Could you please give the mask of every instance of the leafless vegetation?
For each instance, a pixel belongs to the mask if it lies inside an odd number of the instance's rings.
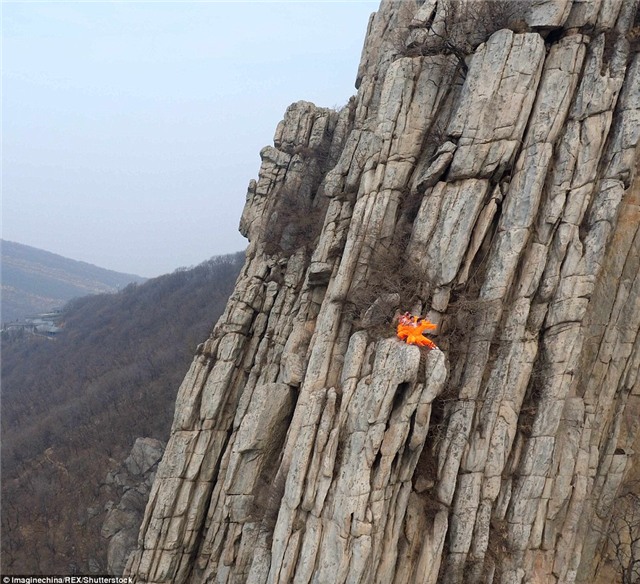
[[[316,241],[322,229],[323,216],[322,211],[301,197],[297,197],[295,193],[285,192],[282,196],[286,199],[271,215],[267,229],[267,237],[264,250],[271,255],[278,254],[288,258],[298,249]]]
[[[271,538],[276,523],[282,499],[284,495],[286,483],[286,473],[282,472],[277,472],[271,480],[268,480],[265,475],[261,475],[254,490],[254,496],[252,514],[252,521],[260,522],[262,530]],[[271,471],[276,470],[271,467]]]
[[[491,303],[466,293],[465,295],[461,295],[448,305],[446,316],[440,331],[439,339],[443,349],[453,356],[457,356],[466,352],[469,341],[474,330],[474,323],[482,320],[484,316],[491,307]]]
[[[467,71],[466,58],[474,52],[478,45],[487,40],[496,31],[507,28],[522,33],[527,27],[524,19],[527,3],[518,1],[490,0],[439,0],[430,20],[426,22],[412,21],[407,30],[398,31],[398,43],[404,45],[399,52],[408,56],[451,54],[455,56],[463,72]]]
[[[166,440],[169,433],[177,390],[199,342],[205,339],[225,305],[243,261],[244,254],[237,254],[129,287],[118,294],[93,296],[74,301],[65,310],[65,328],[53,342],[32,337],[14,340],[2,339],[2,572],[6,574],[90,573],[91,564],[104,572],[106,561],[104,543],[99,534],[106,502],[114,496],[103,482],[108,471],[119,464],[128,454],[137,436],[148,436]]]
[[[391,325],[397,309],[409,310],[415,303],[423,301],[421,270],[409,260],[403,256],[408,240],[408,235],[398,239],[397,244],[376,249],[367,267],[367,276],[350,292],[349,300],[353,308],[357,328],[368,330],[373,336],[387,336],[393,332]],[[387,302],[377,302],[381,299],[387,299]]]
[[[621,584],[637,584],[640,580],[640,484],[636,481],[627,487],[615,501],[608,529],[606,533],[607,546],[610,551],[609,558],[613,565],[615,570],[620,577]]]
[[[509,554],[508,533],[508,528],[506,520],[492,519],[490,529],[487,549],[483,563],[483,570],[487,576],[489,572],[493,572],[494,577],[501,575],[501,567],[505,557]]]
[[[276,204],[269,218],[265,232],[265,252],[271,255],[280,255],[284,257],[289,257],[300,248],[316,242],[322,229],[324,217],[324,210],[309,195],[302,191],[288,187],[283,189],[277,194]]]

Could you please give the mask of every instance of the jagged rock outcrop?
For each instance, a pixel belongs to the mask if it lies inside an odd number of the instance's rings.
[[[110,575],[122,575],[128,557],[136,547],[137,537],[144,514],[146,504],[165,445],[161,441],[151,438],[137,438],[131,452],[119,468],[108,473],[105,482],[116,490],[120,498],[117,502],[109,501],[107,505],[107,513],[101,529],[101,536],[107,540],[107,570]]]
[[[259,178],[250,184],[240,228],[250,241],[246,263],[224,314],[198,353],[179,391],[172,434],[154,484],[129,570],[138,581],[242,583],[590,583],[596,580],[612,505],[633,463],[638,436],[640,341],[640,193],[635,169],[640,131],[640,58],[637,52],[637,0],[516,2],[384,1],[371,19],[357,79],[358,93],[340,113],[300,101],[288,109],[271,146],[263,149]],[[436,339],[441,349],[426,354],[395,339],[390,323],[396,309],[425,313],[441,326]]]

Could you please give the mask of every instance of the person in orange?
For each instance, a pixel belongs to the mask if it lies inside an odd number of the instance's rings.
[[[399,323],[403,325],[412,326],[416,326],[416,321],[417,317],[412,317],[412,315],[408,312],[403,313],[399,318]]]
[[[397,334],[398,338],[404,341],[408,344],[414,344],[420,346],[424,346],[430,349],[438,348],[433,341],[424,336],[424,331],[430,330],[434,330],[438,327],[426,319],[420,318],[416,316],[412,316],[406,311],[399,319],[397,327]]]

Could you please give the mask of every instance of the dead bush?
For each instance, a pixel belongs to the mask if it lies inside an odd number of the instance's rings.
[[[501,575],[501,568],[505,557],[509,556],[508,527],[506,520],[502,520],[493,518],[491,521],[491,528],[489,531],[489,536],[488,545],[484,560],[484,571],[487,576],[489,572],[493,572],[494,578]]]
[[[251,516],[252,520],[260,523],[262,530],[271,535],[275,527],[286,485],[286,473],[278,472],[273,480],[268,480],[265,475],[261,475],[254,490],[253,506]]]
[[[604,535],[606,539],[608,550],[608,561],[612,563],[615,570],[620,576],[622,584],[637,584],[640,580],[640,484],[634,482],[617,497],[613,506],[608,529]]]
[[[451,359],[456,359],[467,352],[469,343],[479,324],[485,320],[488,313],[493,307],[493,303],[479,298],[465,290],[465,295],[459,295],[449,304],[439,332],[439,343],[442,350],[447,352]]]
[[[394,245],[377,250],[369,262],[366,279],[350,291],[349,298],[357,330],[367,330],[373,337],[386,336],[393,333],[392,324],[397,310],[408,310],[418,302],[423,303],[425,299],[422,288],[423,282],[420,269],[404,257],[408,236]]]
[[[455,56],[463,72],[467,71],[466,58],[473,53],[478,46],[485,41],[495,32],[505,28],[521,32],[527,30],[525,19],[527,3],[519,1],[489,0],[441,0],[429,21],[425,23],[412,22],[408,33],[399,34],[398,38],[404,38],[405,47],[404,54],[408,56],[450,54]]]
[[[291,188],[284,188],[278,194],[275,206],[269,217],[265,231],[265,252],[270,255],[279,255],[285,257],[289,257],[300,248],[314,243],[318,238],[322,229],[324,216],[323,210],[316,202],[306,195]]]

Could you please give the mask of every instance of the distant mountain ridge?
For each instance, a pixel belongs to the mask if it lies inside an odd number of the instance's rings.
[[[71,259],[43,250],[11,241],[1,240],[2,278],[2,301],[1,318],[2,322],[9,322],[34,314],[60,307],[73,298],[92,294],[114,292],[130,283],[141,283],[147,279],[136,275],[122,273],[106,269],[84,262]]]

